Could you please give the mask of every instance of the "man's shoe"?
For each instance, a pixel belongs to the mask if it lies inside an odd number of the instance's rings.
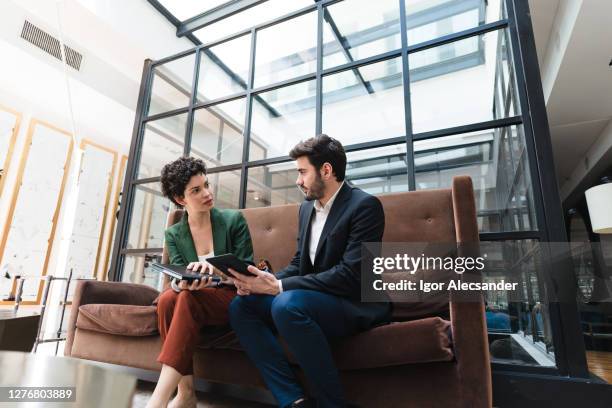
[[[290,408],[316,408],[316,404],[314,400],[310,399],[302,399],[297,402],[293,402],[290,406]]]

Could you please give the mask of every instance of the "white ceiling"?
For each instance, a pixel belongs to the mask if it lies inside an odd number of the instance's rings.
[[[0,79],[0,103],[19,111],[50,122],[67,130],[72,130],[70,109],[67,100],[67,84],[69,84],[77,137],[90,139],[126,154],[129,150],[144,59],[157,59],[194,47],[188,39],[176,37],[176,29],[145,0],[115,1],[83,0],[3,0],[0,6],[0,52],[8,63],[4,65]],[[64,43],[84,55],[80,71],[68,69],[69,79],[65,78],[63,66],[60,61],[19,37],[25,19],[57,38],[63,37]]]
[[[604,0],[529,0],[540,67],[544,86],[558,181],[565,196],[581,181],[575,179],[575,175],[583,173],[580,177],[585,177],[596,163],[589,163],[590,168],[585,170],[584,156],[598,138],[612,117],[612,68],[608,66],[612,57],[612,1]]]
[[[559,5],[560,0],[529,0],[529,5],[531,13],[534,33],[536,40],[536,45],[539,63],[542,65],[542,60],[545,54],[547,45],[549,41],[554,21]]]

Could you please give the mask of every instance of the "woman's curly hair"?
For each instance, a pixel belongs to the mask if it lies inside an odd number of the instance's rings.
[[[207,172],[205,163],[201,159],[197,159],[192,157],[180,157],[179,159],[167,164],[162,168],[161,175],[161,185],[163,195],[172,201],[176,206],[183,207],[173,199],[175,196],[182,197],[184,196],[186,187],[190,180],[194,175],[205,174]]]

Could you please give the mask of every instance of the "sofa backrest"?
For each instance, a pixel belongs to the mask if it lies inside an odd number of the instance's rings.
[[[460,176],[453,179],[451,188],[414,191],[379,196],[385,212],[385,229],[383,242],[474,242],[478,241],[475,205],[471,179],[466,176]],[[296,251],[296,239],[298,231],[298,204],[247,209],[242,210],[249,226],[253,244],[255,261],[264,258],[269,260],[275,272],[287,265]],[[429,300],[427,303],[396,305],[394,314],[396,320],[404,320],[431,315],[445,315],[448,310],[448,298],[440,298],[437,302]],[[170,214],[168,226],[178,221],[182,215],[182,210],[177,210]]]

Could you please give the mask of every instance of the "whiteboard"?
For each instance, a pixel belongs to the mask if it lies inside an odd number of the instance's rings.
[[[31,120],[27,139],[25,144],[17,178],[19,188],[15,190],[0,243],[0,266],[8,265],[9,273],[38,276],[46,274],[46,269],[54,238],[58,214],[65,185],[72,148],[72,138],[68,133],[52,126],[36,120]],[[43,283],[36,279],[27,279],[24,285],[23,300],[27,302],[39,302]],[[11,283],[8,279],[1,279],[0,294],[4,298],[10,293]]]

